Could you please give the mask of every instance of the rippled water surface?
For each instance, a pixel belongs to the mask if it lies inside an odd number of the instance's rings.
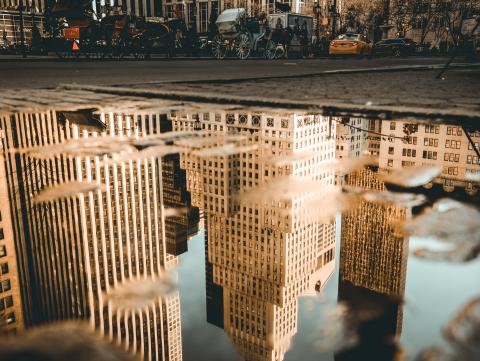
[[[107,113],[89,109],[70,111],[52,109],[35,113],[5,113],[0,115],[2,149],[0,155],[0,310],[3,338],[0,356],[19,360],[21,355],[41,355],[47,359],[69,359],[70,355],[84,353],[88,359],[107,360],[110,354],[120,359],[171,360],[479,360],[480,298],[480,196],[479,129],[438,121],[337,117],[278,110],[202,109],[161,112]],[[54,347],[62,338],[70,340],[64,347]]]

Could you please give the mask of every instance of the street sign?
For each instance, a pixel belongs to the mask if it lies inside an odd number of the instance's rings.
[[[80,28],[78,27],[71,27],[69,28],[65,28],[64,31],[64,35],[65,39],[71,40],[72,39],[79,39],[80,37]]]
[[[75,40],[72,45],[72,50],[75,51],[79,51],[80,49],[78,44],[76,40]]]

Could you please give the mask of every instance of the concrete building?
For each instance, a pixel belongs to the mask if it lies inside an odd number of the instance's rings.
[[[21,288],[19,282],[19,273],[17,265],[17,252],[14,237],[14,231],[11,217],[10,202],[10,198],[4,164],[5,160],[1,152],[0,154],[0,326],[0,334],[14,334],[24,328],[23,310],[21,294]]]
[[[348,313],[345,320],[348,331],[354,334],[360,340],[354,347],[335,353],[335,361],[344,361],[364,359],[394,359],[388,356],[397,351],[391,340],[401,335],[403,316],[402,300],[404,296],[408,253],[408,239],[400,236],[395,231],[393,224],[409,216],[409,210],[396,206],[362,201],[360,205],[343,213],[341,217],[341,240],[338,296],[338,300],[348,306]],[[357,158],[365,154],[380,158],[382,143],[388,139],[382,131],[382,121],[376,120],[358,119],[346,118],[337,128],[337,158]],[[343,176],[339,181],[344,185],[365,190],[382,191],[386,189],[383,183],[379,178],[377,170],[367,168]]]
[[[359,338],[359,342],[350,349],[339,351],[335,356],[335,361],[367,359],[395,359],[392,355],[398,352],[393,341],[401,335],[403,319],[403,301],[405,290],[406,274],[408,254],[408,239],[397,234],[392,223],[400,221],[409,216],[409,210],[397,206],[374,203],[365,201],[354,209],[342,214],[338,300],[348,306],[347,329]],[[346,184],[368,190],[384,191],[384,184],[377,178],[377,173],[369,169],[365,169],[346,176]]]
[[[248,136],[247,144],[258,144],[258,150],[233,155],[228,157],[200,158],[190,155],[182,155],[182,164],[187,171],[187,183],[193,198],[204,212],[207,232],[207,309],[214,324],[224,328],[239,354],[247,360],[282,360],[290,346],[292,337],[297,331],[297,302],[299,296],[320,289],[326,283],[334,269],[335,239],[335,224],[322,224],[318,221],[302,222],[299,215],[305,200],[304,195],[293,195],[284,202],[260,202],[256,204],[245,204],[235,196],[240,192],[246,191],[283,175],[291,175],[301,178],[321,181],[325,185],[333,185],[333,171],[322,169],[321,164],[333,159],[335,153],[334,144],[335,127],[329,128],[328,120],[319,116],[275,115],[248,113],[212,113],[195,114],[172,114],[174,130],[189,130],[196,126],[217,134],[243,134]],[[280,166],[268,159],[296,154],[302,152],[314,152],[313,156]],[[209,302],[217,305],[222,302],[222,315],[212,314]]]
[[[399,139],[406,136],[403,127],[411,127],[411,122],[401,120],[397,121],[382,121],[381,132],[399,138],[385,138],[381,143],[380,148],[379,165],[382,170],[387,171],[404,167],[427,164],[439,166],[443,168],[442,174],[426,187],[441,187],[446,192],[451,192],[455,190],[460,190],[470,194],[478,192],[479,184],[468,180],[467,173],[480,173],[480,160],[461,127],[440,123],[414,124],[408,140]],[[480,150],[480,132],[472,132],[470,135],[476,148]]]
[[[0,127],[3,131],[2,141],[6,172],[13,230],[8,236],[15,244],[21,290],[25,324],[30,325],[69,319],[88,319],[92,327],[98,329],[110,339],[147,360],[182,359],[180,315],[178,293],[166,298],[159,298],[155,305],[146,309],[116,312],[105,299],[105,292],[127,280],[152,277],[177,263],[177,257],[167,253],[162,181],[162,158],[130,159],[126,158],[113,162],[110,155],[73,157],[63,154],[47,159],[38,159],[29,154],[12,151],[35,146],[47,146],[75,139],[102,137],[106,143],[111,136],[141,137],[162,132],[162,117],[157,114],[102,114],[101,119],[107,130],[99,134],[70,123],[67,115],[65,124],[60,123],[59,113],[52,111],[46,113],[1,115]],[[90,192],[71,198],[39,204],[32,204],[32,198],[45,187],[73,180],[99,181],[106,186],[105,191]],[[12,273],[15,268],[12,262]]]
[[[166,218],[165,221],[165,230],[167,253],[177,256],[188,251],[188,246],[187,241],[198,232],[199,228],[200,214],[198,208],[192,206],[190,193],[186,190],[186,172],[180,166],[180,158],[179,154],[172,154],[164,157],[162,163],[163,200],[165,208],[174,208],[185,209],[185,211],[178,215]]]
[[[367,131],[370,130],[371,125],[371,121],[365,118],[355,118],[345,117],[338,119],[334,119],[340,123],[337,124],[336,143],[336,158],[340,159],[360,157],[362,155],[369,149],[369,135]]]

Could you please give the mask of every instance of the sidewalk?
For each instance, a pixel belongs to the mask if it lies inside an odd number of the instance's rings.
[[[138,96],[142,97],[207,103],[226,106],[233,105],[291,109],[320,112],[324,114],[377,117],[385,119],[413,117],[423,119],[438,119],[467,122],[478,126],[480,119],[480,64],[475,66],[448,69],[443,79],[436,79],[439,70],[411,70],[387,72],[327,73],[315,76],[287,78],[276,78],[260,80],[241,80],[182,83],[138,84],[126,88],[120,87],[84,86],[65,86],[64,89],[79,89],[110,94]]]
[[[370,117],[385,119],[404,119],[412,117],[418,119],[460,122],[464,125],[478,128],[480,123],[480,64],[465,67],[451,68],[442,80],[434,78],[439,70],[422,70],[368,71],[344,73],[325,73],[316,75],[280,78],[274,77],[267,79],[224,79],[204,81],[175,83],[143,83],[114,86],[66,84],[53,89],[45,89],[5,90],[0,101],[0,109],[11,111],[94,108],[116,112],[141,112],[146,110],[160,112],[185,108],[195,109],[209,107],[228,109],[236,109],[243,107],[260,110],[266,108],[278,112],[314,112],[326,115]]]

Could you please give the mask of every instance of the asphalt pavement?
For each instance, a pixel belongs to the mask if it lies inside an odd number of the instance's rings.
[[[67,61],[57,60],[53,58],[12,59],[11,57],[0,57],[0,84],[2,88],[54,88],[61,84],[117,85],[126,86],[133,84],[146,84],[168,82],[181,82],[263,78],[307,76],[330,71],[347,71],[396,68],[406,66],[412,67],[443,64],[448,59],[439,57],[383,58],[365,59],[345,58],[333,59],[329,58],[321,59],[288,59],[280,60],[250,59],[246,61],[230,59],[223,60],[209,59],[153,59],[146,61],[127,60],[123,61],[108,60],[98,61],[73,60]]]

